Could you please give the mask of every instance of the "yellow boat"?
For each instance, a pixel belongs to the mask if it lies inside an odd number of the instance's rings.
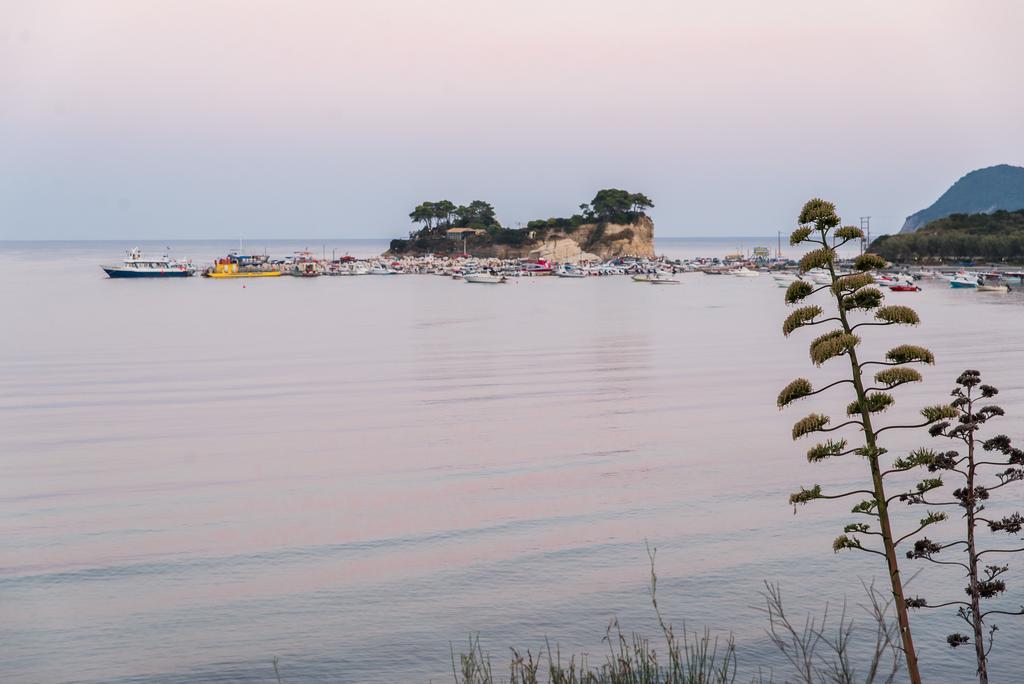
[[[269,263],[269,257],[261,255],[240,255],[232,253],[214,262],[214,266],[206,270],[203,275],[210,278],[243,278],[266,277],[277,277],[282,275],[280,268],[273,264]]]

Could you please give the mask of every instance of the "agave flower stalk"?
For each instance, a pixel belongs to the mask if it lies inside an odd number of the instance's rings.
[[[982,384],[980,372],[966,369],[958,378],[952,394],[956,420],[942,420],[931,426],[929,431],[933,437],[942,437],[963,443],[966,455],[956,451],[937,452],[923,447],[893,464],[900,470],[924,468],[941,476],[926,479],[912,491],[900,495],[900,500],[912,505],[925,505],[931,507],[960,507],[965,525],[963,538],[939,544],[926,537],[917,539],[907,558],[927,560],[939,565],[960,567],[965,573],[968,583],[965,590],[969,600],[952,600],[933,605],[920,597],[908,599],[909,607],[922,609],[956,606],[958,616],[969,625],[972,636],[955,633],[946,637],[950,648],[973,643],[979,684],[988,684],[988,659],[998,627],[985,621],[991,615],[1024,615],[1024,605],[1018,611],[982,610],[981,601],[1000,597],[1006,590],[1005,575],[1009,567],[989,559],[991,554],[1024,553],[1024,548],[978,547],[977,528],[987,526],[992,533],[1019,535],[1024,527],[1024,519],[1018,511],[998,519],[981,515],[994,492],[1024,479],[1024,451],[1013,446],[1008,436],[1000,435],[981,441],[976,433],[990,420],[1004,415],[1003,408],[987,402],[999,392],[994,386]],[[937,500],[931,492],[944,485],[943,477],[960,481],[964,485],[952,491],[952,499]],[[936,557],[948,549],[966,552],[966,562]],[[947,513],[929,511],[922,521],[947,519]],[[979,448],[990,455],[979,454]]]
[[[834,425],[830,417],[814,413],[795,423],[792,438],[858,428],[864,443],[852,447],[847,438],[833,438],[809,448],[806,458],[813,463],[854,454],[863,458],[868,466],[869,479],[862,488],[836,494],[825,493],[820,485],[805,487],[790,496],[791,505],[805,504],[818,499],[839,499],[851,496],[866,497],[852,508],[852,513],[876,519],[878,530],[863,522],[851,523],[833,543],[833,550],[860,550],[880,556],[886,563],[908,675],[913,684],[922,682],[910,627],[889,508],[881,462],[887,451],[879,444],[879,435],[890,429],[925,426],[947,417],[952,410],[949,406],[930,407],[921,412],[924,420],[920,425],[876,427],[872,419],[895,403],[891,390],[923,378],[910,364],[932,364],[935,358],[927,348],[901,344],[889,350],[883,360],[860,361],[857,352],[864,327],[919,324],[918,314],[907,306],[883,306],[884,295],[875,285],[872,271],[885,267],[886,262],[875,254],[863,254],[853,262],[854,273],[841,274],[836,269],[837,249],[846,243],[864,237],[859,227],[841,226],[833,204],[817,198],[806,202],[790,240],[791,244],[809,243],[816,246],[800,260],[801,275],[815,268],[829,272],[829,283],[819,286],[800,278],[786,289],[786,304],[799,305],[783,322],[783,333],[788,336],[804,327],[833,323],[835,327],[810,342],[810,360],[818,367],[835,358],[847,357],[850,375],[816,390],[808,379],[796,379],[779,392],[778,408],[836,387],[849,386],[853,400],[847,407],[847,420]],[[829,313],[826,317],[825,304],[804,304],[805,300],[821,293],[827,295]],[[881,366],[870,384],[865,377],[869,366]],[[879,548],[866,543],[864,537],[877,539]]]

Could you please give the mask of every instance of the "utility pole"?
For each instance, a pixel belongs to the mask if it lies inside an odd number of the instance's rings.
[[[871,241],[870,234],[870,216],[862,216],[860,219],[860,227],[865,236],[861,241],[861,254],[865,253]]]

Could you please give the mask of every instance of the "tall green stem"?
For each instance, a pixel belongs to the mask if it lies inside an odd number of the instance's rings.
[[[852,346],[848,354],[850,359],[853,383],[860,408],[872,479],[885,556],[886,557],[902,643],[911,684],[921,684],[921,680],[916,653],[909,625],[909,618],[900,574],[889,516],[877,445],[876,434],[872,426],[861,370],[855,350]],[[841,291],[834,293],[837,302],[840,320],[845,333],[852,334],[853,330],[848,321],[847,313],[843,305],[843,295]],[[833,284],[838,280],[833,262],[829,262],[828,266]],[[828,246],[823,232],[822,243]]]

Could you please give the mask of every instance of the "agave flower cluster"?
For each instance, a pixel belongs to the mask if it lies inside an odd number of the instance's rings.
[[[920,682],[900,576],[896,546],[900,540],[894,539],[885,489],[885,476],[895,471],[881,466],[886,451],[879,443],[879,435],[890,429],[922,427],[954,416],[955,409],[947,404],[923,409],[921,424],[878,427],[872,422],[895,403],[892,391],[903,385],[923,380],[913,365],[934,363],[934,356],[927,348],[906,344],[893,346],[882,359],[862,361],[856,356],[865,328],[919,324],[919,317],[911,307],[884,304],[884,294],[875,284],[873,272],[888,265],[881,257],[868,253],[853,259],[851,272],[840,273],[837,267],[837,250],[850,241],[863,239],[860,228],[841,225],[833,203],[814,198],[804,205],[789,243],[793,245],[808,243],[814,246],[800,260],[801,275],[815,268],[829,271],[831,283],[819,286],[800,277],[787,288],[784,301],[795,309],[783,321],[782,330],[787,337],[805,328],[831,324],[831,329],[814,338],[809,345],[810,360],[817,368],[836,359],[846,358],[850,371],[841,379],[816,389],[808,378],[797,378],[780,391],[777,402],[779,408],[843,385],[853,392],[843,422],[834,422],[830,416],[813,412],[795,423],[791,432],[794,440],[811,435],[844,431],[847,436],[837,435],[814,444],[807,451],[807,460],[814,463],[855,454],[866,462],[869,480],[861,489],[838,493],[826,493],[819,484],[802,488],[789,497],[794,506],[816,500],[864,496],[851,512],[868,520],[849,523],[832,544],[835,551],[854,548],[884,557],[891,582],[911,682]],[[859,431],[861,437],[854,446],[848,441]],[[869,367],[878,367],[872,379]],[[879,543],[867,544],[869,538]]]

